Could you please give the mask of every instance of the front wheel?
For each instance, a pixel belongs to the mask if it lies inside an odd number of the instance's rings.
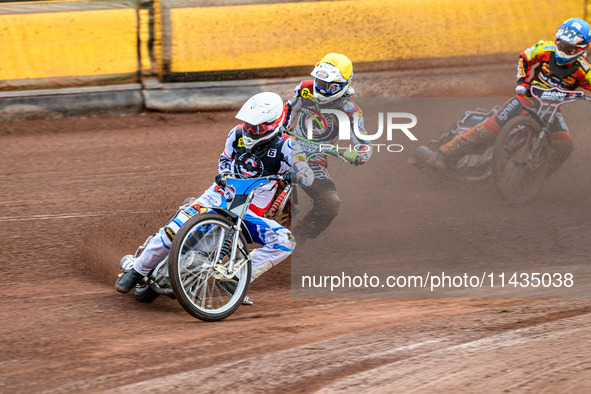
[[[518,116],[509,121],[501,130],[495,142],[493,153],[493,165],[492,172],[497,190],[508,202],[518,204],[529,202],[536,197],[542,187],[548,172],[548,163],[546,159],[546,153],[548,146],[546,140],[542,141],[543,145],[539,154],[534,152],[541,126],[532,118],[528,116]]]
[[[231,315],[240,305],[246,296],[251,276],[251,264],[248,260],[239,270],[233,278],[222,277],[215,268],[218,260],[218,267],[228,268],[230,252],[234,246],[237,250],[236,257],[237,262],[248,258],[248,246],[244,237],[241,233],[236,246],[230,238],[234,223],[220,215],[208,213],[195,216],[188,220],[180,229],[176,235],[171,246],[168,263],[169,276],[174,295],[184,309],[193,316],[205,321],[219,321]],[[225,240],[229,248],[223,248]]]

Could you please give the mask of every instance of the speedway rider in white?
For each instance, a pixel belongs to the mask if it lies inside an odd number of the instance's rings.
[[[283,174],[286,180],[299,183],[304,187],[311,186],[315,176],[306,162],[306,158],[296,143],[282,132],[287,109],[279,95],[269,92],[262,92],[248,99],[235,117],[244,122],[231,130],[227,138],[224,150],[220,157],[218,167],[219,172],[214,183],[197,199],[181,207],[174,217],[151,238],[143,252],[135,261],[132,256],[125,256],[122,266],[129,267],[116,282],[116,290],[122,293],[127,293],[155,268],[168,254],[175,234],[190,217],[207,211],[207,207],[220,206],[223,199],[233,199],[232,190],[217,184],[224,175],[246,179],[278,174]],[[254,250],[251,255],[252,267],[251,281],[289,256],[295,247],[295,239],[287,228],[272,220],[262,217],[270,205],[275,192],[276,182],[272,182],[257,189],[245,218],[246,223],[254,241],[264,246]],[[244,300],[251,305],[250,299]]]
[[[356,127],[361,134],[365,134],[364,122],[361,109],[352,99],[354,91],[351,85],[353,77],[353,64],[346,55],[335,53],[329,53],[316,64],[311,74],[315,78],[303,81],[294,89],[294,95],[287,103],[289,108],[286,122],[286,126],[289,131],[304,138],[308,138],[308,120],[313,120],[312,124],[313,132],[312,141],[333,145],[340,143],[351,144],[356,147],[343,152],[343,157],[352,164],[364,165],[372,155],[372,145],[370,141],[362,139],[353,133],[350,141],[339,141],[339,122],[336,115],[322,112],[325,110],[338,110],[346,114],[352,131]],[[314,185],[304,190],[312,199],[314,205],[294,230],[294,234],[307,238],[315,238],[324,231],[338,214],[341,203],[336,186],[328,171],[328,158],[322,154],[309,159],[309,164],[315,175]]]

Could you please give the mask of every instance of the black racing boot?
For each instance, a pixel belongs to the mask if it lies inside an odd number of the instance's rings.
[[[429,159],[433,156],[434,152],[427,147],[420,145],[415,151],[409,160],[409,163],[422,167],[428,164]]]
[[[433,154],[429,159],[427,163],[432,167],[440,171],[444,171],[448,169],[448,161],[445,155],[438,149]]]
[[[144,276],[133,268],[130,268],[123,273],[116,282],[115,287],[118,292],[123,293],[127,293],[139,283],[143,280]]]

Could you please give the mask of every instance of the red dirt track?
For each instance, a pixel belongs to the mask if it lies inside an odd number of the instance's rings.
[[[204,323],[189,316],[176,301],[162,297],[147,306],[113,290],[120,257],[131,252],[169,216],[186,197],[200,194],[212,181],[227,132],[235,124],[233,112],[183,114],[149,113],[135,116],[25,122],[0,125],[0,229],[3,236],[0,259],[0,392],[338,392],[589,392],[591,388],[591,303],[586,299],[436,299],[329,299],[291,298],[289,259],[254,282],[248,293],[256,304],[242,307],[231,317],[219,323]],[[421,256],[431,259],[452,251],[453,238],[438,227],[423,227],[414,220],[428,214],[480,212],[491,220],[513,212],[528,233],[512,240],[481,230],[478,221],[452,224],[485,245],[479,253],[510,252],[516,243],[544,242],[544,248],[527,247],[529,261],[548,258],[570,264],[588,262],[591,227],[589,171],[591,137],[584,136],[586,121],[570,124],[578,149],[545,189],[541,201],[522,210],[504,207],[494,192],[479,187],[471,196],[468,190],[426,180],[406,163],[407,151],[395,159],[391,182],[402,185],[394,197],[398,206],[409,200],[398,217],[394,233],[408,245],[421,244]],[[408,71],[356,74],[355,87],[359,96],[511,96],[514,74],[514,64],[486,64],[463,68],[445,67],[420,71],[411,77],[421,82],[413,85]],[[380,180],[379,159],[365,167],[366,182]],[[347,213],[358,209],[353,202],[345,200],[338,220],[346,224]],[[343,171],[335,162],[335,176],[344,182]]]

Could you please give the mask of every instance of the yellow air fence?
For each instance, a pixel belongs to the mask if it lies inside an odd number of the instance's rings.
[[[24,105],[43,95],[34,105],[50,105],[52,113],[63,113],[60,106],[80,105],[82,94],[93,92],[100,95],[101,107],[122,106],[130,110],[168,108],[199,107],[204,99],[214,103],[212,108],[236,100],[231,94],[241,91],[239,99],[256,92],[257,85],[244,80],[272,77],[278,80],[289,75],[307,75],[317,61],[330,52],[344,53],[357,65],[381,65],[384,70],[395,61],[412,68],[423,59],[456,58],[516,54],[541,39],[552,39],[558,24],[571,17],[587,17],[590,8],[588,0],[545,0],[332,0],[328,1],[258,0],[60,0],[0,2],[0,40],[2,47],[0,66],[0,110],[9,105]],[[107,95],[108,91],[132,101],[127,107],[121,100]],[[60,94],[63,101],[47,99],[53,94]]]

